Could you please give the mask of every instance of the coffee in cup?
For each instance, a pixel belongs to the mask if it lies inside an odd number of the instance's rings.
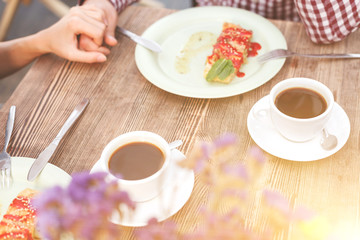
[[[275,85],[271,90],[269,96],[269,105],[268,109],[256,109],[254,112],[254,116],[258,119],[260,119],[264,116],[272,122],[272,124],[281,135],[290,141],[299,142],[304,142],[312,139],[322,131],[331,115],[334,103],[334,98],[332,93],[328,87],[321,83],[315,80],[307,78],[289,78],[291,79],[284,80]]]
[[[320,115],[326,111],[327,107],[327,103],[324,97],[319,93],[311,89],[303,87],[295,87],[289,88],[284,90],[277,95],[275,99],[275,106],[283,113],[288,116],[296,118],[305,119],[316,117]]]
[[[166,180],[171,173],[172,167],[171,151],[169,145],[162,137],[154,133],[145,131],[135,131],[123,134],[112,140],[103,150],[100,160],[110,179],[118,181],[121,189],[127,191],[131,199],[136,202],[143,202],[151,199],[159,195],[162,190],[166,185]]]
[[[109,172],[115,176],[121,176],[122,179],[127,180],[138,180],[143,179],[149,177],[157,172],[163,165],[165,160],[165,156],[162,150],[157,146],[152,143],[148,142],[131,142],[121,146],[113,152],[109,160],[108,164]]]

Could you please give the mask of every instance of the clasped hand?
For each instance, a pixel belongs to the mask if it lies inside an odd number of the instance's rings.
[[[94,2],[88,0],[86,5],[73,7],[70,9],[69,13],[52,26],[40,32],[45,49],[46,52],[50,52],[69,60],[74,61],[90,63],[106,61],[106,56],[111,52],[107,46],[113,46],[117,44],[117,40],[114,38],[114,34],[117,20],[117,16],[116,11],[112,5],[107,1],[103,1],[101,5],[97,6],[96,3],[99,1]],[[108,5],[104,4],[104,2],[108,3]]]

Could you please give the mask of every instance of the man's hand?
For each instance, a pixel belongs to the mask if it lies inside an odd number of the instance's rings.
[[[107,26],[104,35],[104,43],[110,46],[114,46],[117,44],[117,40],[115,38],[115,30],[118,18],[117,12],[111,2],[107,0],[86,0],[83,4],[82,6],[86,6],[99,9],[104,12],[104,22]],[[96,41],[90,37],[84,34],[80,34],[79,44],[79,48],[86,51],[95,51],[100,47]]]

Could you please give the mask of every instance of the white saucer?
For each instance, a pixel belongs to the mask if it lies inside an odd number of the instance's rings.
[[[269,96],[265,96],[256,103],[249,112],[247,122],[248,130],[255,143],[265,151],[277,157],[289,160],[298,161],[312,161],[322,159],[332,155],[338,151],[344,146],[348,139],[350,134],[350,121],[345,111],[335,102],[332,115],[325,127],[329,133],[334,134],[338,139],[338,143],[337,147],[329,151],[324,150],[320,145],[321,134],[310,141],[299,143],[293,142],[286,139],[279,134],[272,124],[270,118],[266,123],[254,117],[254,109],[266,108],[269,103]]]
[[[134,212],[131,212],[125,208],[120,210],[125,214],[121,219],[117,214],[112,217],[111,222],[124,226],[138,227],[147,225],[148,219],[155,218],[160,222],[170,217],[179,211],[185,204],[189,198],[192,192],[194,184],[194,171],[179,167],[177,164],[173,164],[172,172],[167,180],[167,187],[162,191],[160,195],[155,198],[145,202],[136,203],[136,208]],[[98,160],[91,170],[91,172],[104,171],[102,164]],[[172,153],[178,155],[175,159],[184,159],[185,157],[181,152],[175,149]]]
[[[0,189],[0,221],[5,213],[8,207],[13,200],[18,194],[18,193],[27,188],[31,188],[40,192],[48,188],[58,185],[63,186],[67,186],[71,180],[71,176],[63,170],[54,165],[47,163],[45,167],[40,174],[33,182],[27,181],[27,175],[31,166],[36,159],[24,157],[12,157],[11,160],[12,168],[11,168],[13,180],[12,186],[10,188]]]

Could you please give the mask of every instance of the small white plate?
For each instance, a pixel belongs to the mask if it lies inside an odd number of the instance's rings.
[[[261,54],[279,48],[287,49],[287,44],[283,35],[276,26],[266,19],[261,16],[249,11],[237,8],[227,7],[199,7],[186,9],[169,15],[159,20],[150,26],[141,36],[155,41],[160,44],[163,50],[161,53],[155,53],[139,45],[136,46],[135,55],[136,64],[139,70],[146,79],[156,86],[168,92],[182,96],[198,98],[222,98],[237,95],[249,91],[258,87],[265,83],[278,73],[284,64],[285,59],[279,59],[260,64],[257,62],[256,57],[248,57],[248,63],[241,66],[241,72],[245,72],[245,76],[241,78],[235,78],[230,84],[212,83],[207,82],[203,76],[206,58],[213,51],[211,46],[190,59],[190,71],[185,74],[179,74],[175,67],[176,57],[181,55],[181,51],[184,47],[191,36],[196,33],[203,32],[209,32],[217,36],[221,33],[223,22],[229,22],[238,24],[244,28],[253,31],[252,41],[260,44],[263,48],[257,53]]]
[[[37,178],[32,182],[27,181],[27,175],[29,170],[35,159],[23,157],[12,157],[12,169],[13,183],[10,189],[0,189],[0,220],[5,212],[12,201],[18,194],[18,193],[27,188],[29,188],[40,191],[52,187],[56,185],[65,186],[71,181],[71,176],[61,169],[49,163],[45,167]]]
[[[249,112],[247,122],[248,130],[252,138],[257,145],[267,152],[277,157],[289,160],[298,161],[312,161],[322,159],[330,156],[340,150],[344,146],[348,139],[350,134],[350,121],[345,111],[335,102],[332,115],[325,127],[328,131],[330,133],[334,135],[338,138],[338,144],[334,149],[327,151],[322,148],[320,144],[321,134],[320,134],[310,141],[299,143],[293,142],[288,140],[279,134],[272,124],[270,119],[265,123],[254,116],[254,109],[266,109],[269,103],[269,96],[265,96],[256,103]]]
[[[149,219],[155,218],[160,222],[170,217],[179,211],[185,204],[189,198],[192,192],[194,184],[194,172],[191,170],[185,169],[173,164],[172,172],[168,176],[166,188],[157,197],[145,202],[136,203],[136,207],[135,211],[131,212],[126,208],[120,209],[125,215],[121,218],[117,215],[112,216],[111,222],[124,226],[134,227],[138,227],[147,225]],[[91,170],[92,172],[105,171],[100,161],[97,161]],[[179,150],[173,150],[174,154],[181,155],[180,159],[184,159],[185,157]],[[179,157],[175,158],[179,159]]]

